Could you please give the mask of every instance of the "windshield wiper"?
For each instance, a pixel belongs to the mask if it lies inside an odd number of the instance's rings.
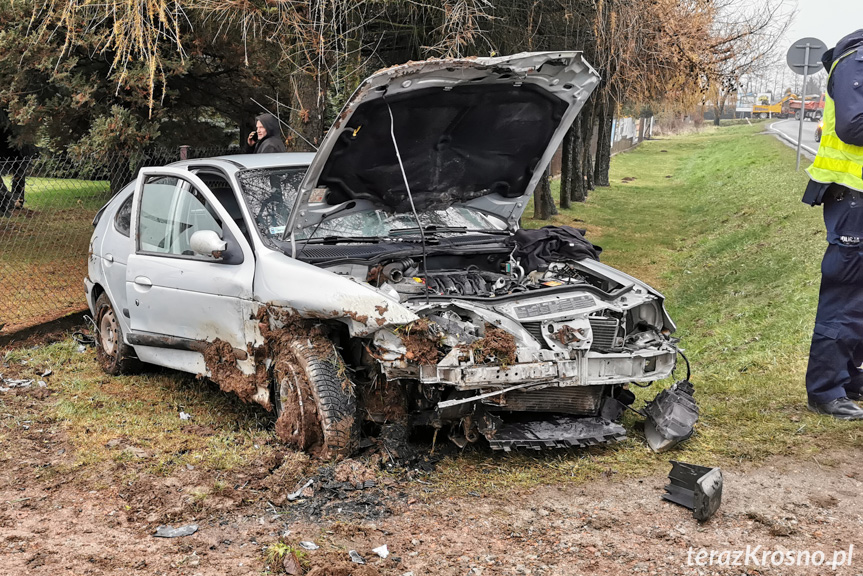
[[[439,233],[464,234],[471,233],[494,234],[509,234],[509,232],[504,230],[488,229],[469,229],[464,226],[446,226],[431,225],[421,228],[424,233],[432,235]],[[420,227],[411,227],[407,228],[394,229],[389,232],[390,237],[408,236],[420,233]]]
[[[310,244],[334,244],[347,242],[360,243],[376,243],[386,241],[387,238],[377,236],[367,237],[343,236],[336,236],[333,235],[329,236],[312,238],[304,240],[301,239],[297,240],[307,245]]]

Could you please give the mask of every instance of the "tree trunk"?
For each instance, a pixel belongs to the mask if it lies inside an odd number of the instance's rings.
[[[25,199],[26,178],[31,162],[31,158],[21,158],[9,161],[3,163],[3,168],[0,172],[0,176],[4,173],[11,173],[11,187],[7,187],[0,177],[0,215],[9,215],[13,209],[22,207]]]
[[[573,148],[572,177],[570,191],[570,197],[573,202],[582,202],[586,201],[587,195],[587,181],[585,171],[585,155],[590,156],[590,142],[591,132],[590,127],[592,123],[592,103],[589,99],[578,118],[578,130],[573,143]],[[591,173],[593,167],[589,165]]]
[[[720,118],[724,111],[725,103],[725,96],[719,96],[715,102],[714,113],[714,117],[713,122],[714,126],[720,126]]]
[[[313,152],[320,144],[324,131],[324,118],[326,105],[327,77],[325,71],[319,71],[316,76],[302,69],[293,74],[294,98],[293,110],[290,115],[289,124],[293,130],[283,126],[283,131],[289,152]]]
[[[550,183],[550,169],[547,169],[544,173],[540,180],[535,199],[535,204],[534,219],[547,220],[553,215],[558,214],[551,192]]]
[[[580,129],[580,121],[578,116],[575,121],[566,134],[563,141],[560,181],[560,189],[559,204],[561,209],[568,209],[571,205],[572,184],[574,175],[574,171],[573,152],[578,133]]]
[[[2,179],[2,173],[0,173],[0,216],[6,216],[10,214],[14,207],[15,202],[13,194],[5,184],[5,183]]]
[[[611,132],[616,109],[616,104],[612,101],[608,100],[600,106],[600,111],[597,115],[598,119],[597,129],[598,133],[597,148],[594,169],[594,181],[596,186],[602,186],[606,187],[610,185],[609,175],[611,152]]]

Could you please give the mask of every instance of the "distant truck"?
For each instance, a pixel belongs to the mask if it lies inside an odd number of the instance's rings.
[[[787,104],[789,100],[798,98],[793,94],[788,94],[775,102],[771,102],[771,93],[763,93],[756,96],[755,103],[752,108],[752,116],[763,118],[787,118],[789,114],[787,110]]]
[[[824,106],[824,93],[819,96],[812,95],[804,97],[803,112],[804,118],[809,120],[818,122],[822,119]],[[788,113],[796,119],[800,119],[801,115],[801,99],[795,98],[788,101]]]

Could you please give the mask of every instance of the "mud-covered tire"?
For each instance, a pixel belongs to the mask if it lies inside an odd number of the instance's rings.
[[[308,451],[325,459],[347,457],[356,449],[359,433],[359,421],[354,387],[346,373],[343,361],[331,344],[328,349],[320,343],[315,346],[295,340],[280,351],[275,359],[273,371],[273,405],[278,418],[276,428],[277,433],[282,440],[299,449]]]
[[[141,370],[142,364],[135,355],[131,347],[125,344],[121,324],[107,294],[102,292],[97,299],[95,304],[96,346],[96,357],[101,368],[107,373],[113,375],[131,374]]]

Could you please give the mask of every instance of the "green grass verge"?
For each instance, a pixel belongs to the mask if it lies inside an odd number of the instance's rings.
[[[53,475],[74,471],[101,487],[115,481],[114,474],[103,475],[106,466],[114,466],[115,472],[138,476],[143,475],[168,476],[187,466],[218,473],[244,468],[271,459],[286,448],[272,434],[272,418],[256,404],[244,404],[235,395],[221,392],[216,385],[187,374],[151,367],[151,371],[132,376],[113,377],[105,375],[97,366],[92,348],[84,354],[79,353],[75,341],[68,340],[37,348],[9,350],[0,359],[0,364],[17,367],[26,362],[25,373],[30,377],[46,368],[53,369],[53,375],[49,379],[52,398],[41,414],[29,414],[24,418],[59,423],[75,448],[74,457],[65,463],[52,468]],[[293,454],[292,459],[300,470],[307,457]],[[10,426],[0,418],[0,433]],[[181,411],[192,416],[188,421],[180,418]]]

